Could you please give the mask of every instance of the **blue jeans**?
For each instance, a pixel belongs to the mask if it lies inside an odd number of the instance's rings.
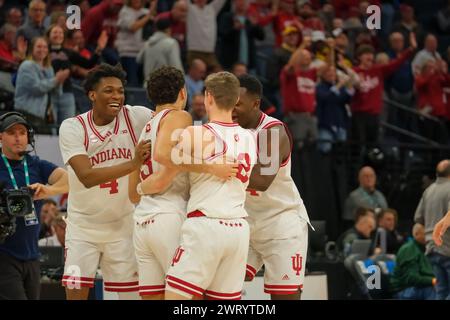
[[[433,268],[433,270],[437,280],[436,289],[436,300],[450,300],[450,257],[444,256],[433,251],[428,257]]]
[[[430,286],[428,287],[413,287],[407,288],[395,294],[394,297],[395,299],[406,300],[435,300],[436,296],[436,292],[434,288],[435,287]]]
[[[120,59],[123,69],[126,71],[127,75],[127,86],[136,87],[142,87],[142,82],[140,85],[139,83],[139,79],[138,75],[139,71],[139,67],[135,57],[120,57]]]
[[[319,140],[323,140],[318,143],[318,149],[323,153],[327,153],[331,150],[333,141],[334,142],[341,142],[346,141],[347,137],[347,132],[345,128],[337,127],[333,128],[333,130],[320,128],[319,127],[318,138]]]
[[[74,117],[76,113],[76,106],[74,94],[71,92],[65,92],[61,95],[57,96],[58,95],[52,96],[52,103],[56,117],[57,123],[59,127],[63,121],[68,118]]]

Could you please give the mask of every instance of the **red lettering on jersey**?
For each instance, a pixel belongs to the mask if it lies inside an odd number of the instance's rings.
[[[141,170],[140,173],[141,180],[144,180],[152,174],[153,174],[153,170],[152,163],[151,159],[148,159],[143,165]]]
[[[146,126],[146,132],[145,130],[146,133],[151,131],[151,125],[149,122]]]
[[[100,188],[109,188],[109,194],[113,194],[118,193],[118,184],[117,180],[113,180],[110,182],[104,183],[99,185]]]
[[[126,155],[127,149],[125,148],[119,148],[119,158],[127,158],[127,153]]]
[[[247,153],[240,153],[238,156],[237,160],[239,161],[238,170],[236,177],[238,179],[243,183],[246,183],[249,179],[248,173],[250,170],[250,155]]]
[[[118,159],[119,157],[115,149],[112,149],[111,152],[111,159]]]
[[[130,149],[128,149],[127,152],[126,158],[128,159],[132,159],[132,154]]]
[[[98,153],[91,157],[90,156],[91,165],[94,166],[97,164],[107,161],[111,160],[122,159],[132,159],[132,153],[130,149],[124,148],[118,148],[116,149],[109,149],[105,151],[102,151]]]
[[[292,261],[292,266],[294,271],[296,271],[296,274],[297,276],[300,275],[300,271],[302,270],[302,257],[301,255],[297,253],[298,254],[294,254],[296,255],[291,257]]]
[[[184,251],[185,250],[180,247],[179,246],[176,250],[176,251],[172,260],[172,264],[170,265],[174,266],[177,262],[178,263]]]

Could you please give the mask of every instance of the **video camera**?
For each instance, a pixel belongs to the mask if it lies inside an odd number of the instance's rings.
[[[33,198],[34,190],[30,189],[27,187],[23,187],[19,189],[5,189],[0,185],[0,243],[4,242],[6,238],[14,234],[16,229],[16,218],[25,216],[33,211]]]

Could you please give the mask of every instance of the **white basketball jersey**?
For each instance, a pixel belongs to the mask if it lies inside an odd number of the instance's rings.
[[[137,143],[136,130],[142,130],[145,123],[141,121],[151,119],[153,112],[149,109],[142,107],[123,106],[119,114],[114,121],[107,125],[99,127],[94,124],[92,110],[78,116],[65,120],[61,126],[60,141],[63,158],[68,167],[69,183],[70,188],[68,198],[68,225],[70,229],[70,236],[84,237],[86,241],[111,241],[127,234],[131,225],[134,207],[128,197],[128,175],[87,189],[80,181],[68,162],[70,158],[78,154],[84,154],[88,156],[93,168],[100,168],[114,166],[131,160],[134,156],[134,150]],[[78,140],[84,141],[84,151],[83,146]],[[131,218],[125,223],[124,218]]]
[[[268,189],[264,192],[248,189],[245,207],[249,215],[249,222],[252,228],[252,238],[258,237],[253,235],[253,231],[263,238],[267,238],[283,229],[285,233],[289,225],[293,225],[292,220],[299,217],[309,222],[308,215],[298,190],[291,176],[291,156],[289,153],[289,157],[283,161],[274,180],[272,182]],[[282,125],[287,129],[284,123],[275,118],[262,113],[256,132],[259,136],[262,130],[277,126]]]
[[[183,171],[176,176],[168,189],[162,194],[146,195],[141,197],[141,199],[135,210],[134,216],[136,221],[140,223],[149,218],[157,214],[170,213],[176,213],[185,216],[189,191],[188,174]],[[141,168],[140,177],[142,181],[152,174],[161,170],[161,164],[152,159],[156,146],[156,142],[161,121],[167,114],[174,110],[167,109],[160,112],[153,117],[151,121],[147,123],[140,136],[140,140],[151,140],[152,149],[151,159],[146,162]]]
[[[245,217],[248,216],[244,208],[245,196],[245,191],[248,185],[251,172],[256,160],[257,152],[256,139],[255,135],[252,131],[241,128],[238,124],[213,121],[202,126],[209,130],[215,137],[215,150],[213,155],[206,160],[212,160],[221,156],[240,162],[238,176],[227,181],[223,181],[215,176],[208,174],[189,173],[190,189],[190,198],[188,202],[188,213],[198,210],[210,218],[216,218],[229,219]]]

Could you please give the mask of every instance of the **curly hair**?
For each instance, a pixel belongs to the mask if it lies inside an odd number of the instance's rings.
[[[150,74],[147,84],[147,90],[148,96],[151,101],[157,105],[161,105],[165,104],[174,103],[177,101],[180,90],[184,87],[185,83],[184,75],[179,69],[169,66],[164,66],[157,69]]]
[[[94,90],[102,78],[111,77],[118,78],[121,82],[124,87],[126,83],[126,73],[120,64],[114,66],[104,63],[103,63],[90,70],[84,82],[84,87],[86,94],[90,91]]]

